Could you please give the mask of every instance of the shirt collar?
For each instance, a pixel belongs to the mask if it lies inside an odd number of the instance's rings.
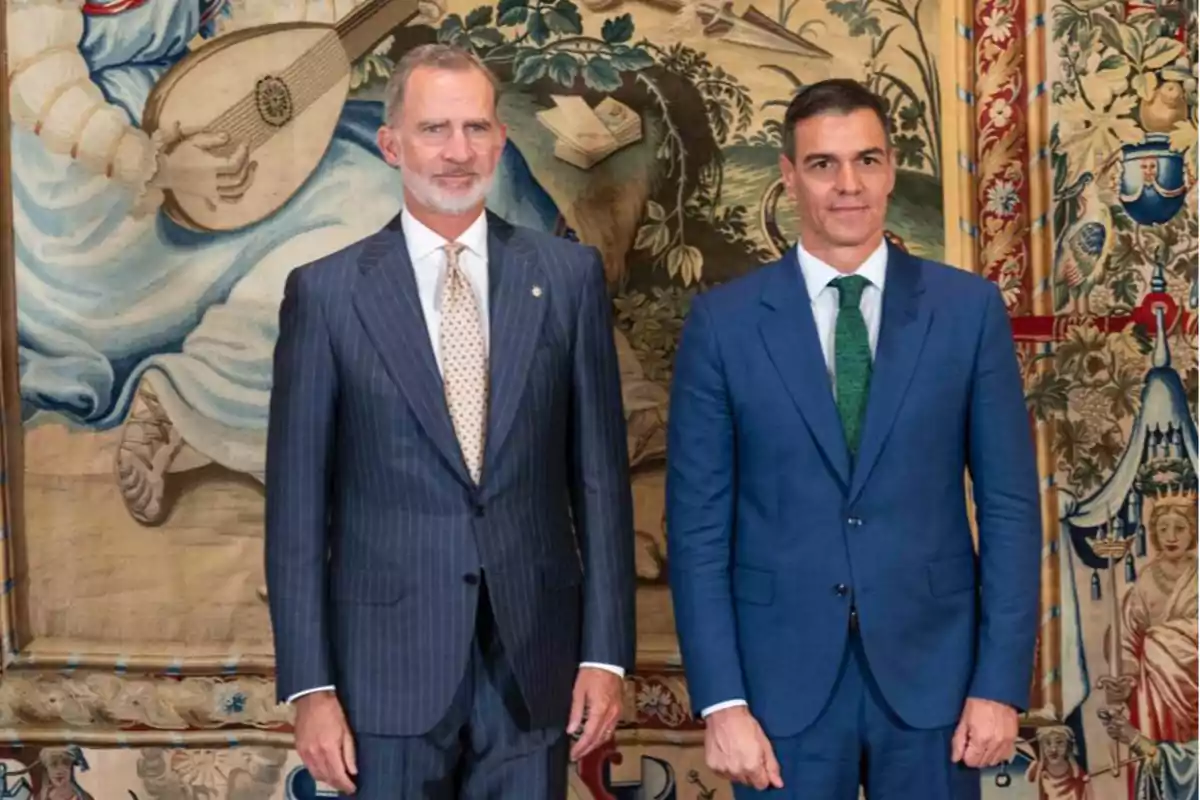
[[[415,261],[423,259],[438,251],[448,243],[446,239],[426,226],[410,213],[405,207],[401,213],[401,226],[411,258]],[[484,259],[487,253],[487,225],[486,212],[481,212],[474,222],[457,239],[467,250]]]
[[[810,298],[815,301],[819,294],[826,289],[834,279],[842,277],[843,273],[811,254],[797,241],[796,248],[798,261]],[[888,254],[886,240],[883,240],[854,273],[867,279],[873,286],[882,291],[884,287]]]

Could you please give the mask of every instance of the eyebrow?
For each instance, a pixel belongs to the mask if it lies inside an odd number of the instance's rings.
[[[420,127],[427,127],[441,125],[449,125],[451,120],[443,118],[427,119],[419,121]],[[463,125],[481,125],[487,127],[492,127],[492,122],[486,118],[473,118],[464,121]]]
[[[823,160],[837,161],[838,159],[836,155],[828,153],[816,153],[808,155],[804,160],[805,164]],[[856,159],[860,159],[864,157],[873,155],[880,156],[884,156],[884,150],[878,147],[872,147],[854,154]]]

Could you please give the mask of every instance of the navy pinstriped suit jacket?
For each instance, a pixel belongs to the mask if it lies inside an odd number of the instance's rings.
[[[565,726],[579,662],[592,661],[633,668],[635,641],[632,507],[621,391],[602,263],[595,249],[511,225],[489,212],[490,402],[483,477],[476,487],[468,475],[449,416],[399,218],[371,237],[290,273],[282,302],[270,409],[266,479],[266,570],[280,701],[308,688],[334,683],[353,730],[384,735],[421,735],[443,717],[466,670],[483,570],[498,630],[535,726]]]

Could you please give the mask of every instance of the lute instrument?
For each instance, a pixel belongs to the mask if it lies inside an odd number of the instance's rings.
[[[153,135],[157,129],[225,133],[229,140],[220,153],[232,153],[240,143],[246,143],[256,168],[243,195],[215,202],[201,194],[166,190],[162,209],[172,220],[189,229],[208,232],[233,231],[257,223],[279,210],[303,185],[318,166],[330,143],[349,94],[351,65],[418,14],[418,0],[370,0],[335,24],[292,22],[263,25],[218,37],[189,53],[164,74],[152,90],[143,113],[142,129]]]

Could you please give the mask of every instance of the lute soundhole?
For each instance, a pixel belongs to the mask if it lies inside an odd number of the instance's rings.
[[[263,121],[272,126],[278,128],[284,126],[294,117],[294,106],[290,90],[282,78],[274,76],[266,76],[258,80],[256,87],[256,102],[259,114]]]

